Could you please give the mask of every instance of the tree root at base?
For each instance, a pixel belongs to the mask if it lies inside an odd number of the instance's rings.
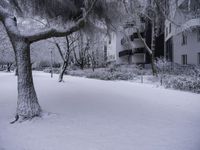
[[[41,113],[40,115],[36,115],[32,117],[22,117],[18,115],[15,116],[15,120],[9,123],[12,124],[13,124],[17,122],[21,123],[25,121],[30,120],[36,117],[41,117]]]
[[[19,120],[19,115],[16,115],[15,118],[15,120],[9,123],[12,124],[13,124]]]

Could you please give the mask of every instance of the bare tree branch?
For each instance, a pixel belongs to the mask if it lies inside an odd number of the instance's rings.
[[[5,8],[3,8],[0,4],[0,19],[1,21],[10,16],[12,15],[8,12],[7,12]]]
[[[178,27],[182,26],[181,25],[176,23],[175,21],[171,19],[165,14],[165,10],[164,10],[163,6],[161,6],[157,0],[154,0],[155,3],[159,11],[160,12],[161,12],[165,19],[172,23],[173,24]]]
[[[31,43],[46,39],[53,37],[61,37],[69,35],[79,30],[84,26],[86,19],[87,18],[89,14],[92,10],[94,6],[97,1],[98,0],[94,0],[89,9],[86,12],[83,8],[83,17],[76,22],[75,23],[75,24],[70,27],[66,29],[61,29],[49,28],[45,30],[39,31],[38,33],[34,33],[26,35],[23,36],[28,39]]]

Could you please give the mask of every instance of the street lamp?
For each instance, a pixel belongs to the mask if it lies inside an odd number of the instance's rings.
[[[51,51],[51,78],[53,78],[53,59],[52,56],[53,58],[52,53],[52,49]]]

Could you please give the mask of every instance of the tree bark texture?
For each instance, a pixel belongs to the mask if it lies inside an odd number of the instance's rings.
[[[18,87],[18,95],[17,108],[16,115],[17,115],[22,118],[32,118],[36,116],[39,116],[41,112],[41,108],[39,104],[33,83],[32,73],[30,55],[30,44],[28,40],[22,36],[21,36],[17,27],[16,20],[15,18],[9,17],[3,21],[3,22],[8,34],[14,49],[16,53],[15,52],[17,59],[16,65],[17,63],[18,81],[17,79]]]
[[[156,22],[152,21],[152,31],[151,44],[151,48],[152,52],[151,59],[152,63],[151,64],[153,75],[157,76],[157,70],[155,64],[155,43],[156,33],[155,32],[156,28],[155,23]]]
[[[61,71],[59,77],[59,82],[62,82],[63,81],[63,77],[67,68],[68,64],[67,62],[64,62],[61,68]]]
[[[74,25],[73,25],[68,28],[63,28],[62,30],[58,30],[55,28],[50,28],[41,30],[36,33],[35,31],[32,33],[28,33],[28,35],[20,33],[20,32],[17,26],[17,20],[14,16],[14,13],[11,11],[9,11],[2,6],[0,4],[0,21],[2,21],[8,34],[10,40],[12,44],[13,48],[15,52],[18,77],[18,99],[17,104],[16,119],[13,123],[21,117],[22,118],[29,119],[40,115],[41,111],[41,108],[39,104],[33,83],[31,64],[30,55],[30,44],[35,42],[53,37],[64,37],[73,33],[79,30],[83,27],[84,27],[86,18],[91,11],[93,7],[97,0],[94,0],[90,7],[83,15],[80,19],[76,21]],[[13,9],[13,8],[10,4],[9,9]],[[6,3],[11,4],[7,0]]]

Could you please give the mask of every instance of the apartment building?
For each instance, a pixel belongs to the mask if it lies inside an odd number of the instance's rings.
[[[112,32],[107,42],[107,61],[110,62],[115,62],[118,64],[142,64],[146,63],[146,53],[144,44],[140,38],[139,38],[136,30],[131,23],[127,23],[127,24],[122,27],[122,28],[115,32]],[[141,26],[141,33],[140,33],[144,39],[144,28],[143,26],[143,30]]]
[[[200,65],[200,1],[196,0],[172,0],[170,5],[169,10],[169,17],[165,22],[165,57],[172,62],[180,64],[185,65],[189,64]]]
[[[147,46],[151,48],[152,42],[152,21],[143,16],[138,16],[138,18],[133,18],[136,20],[131,20],[126,22],[123,26],[118,28],[117,31],[112,33],[107,41],[107,57],[109,62],[113,62],[114,61],[119,64],[146,64],[151,63],[151,60],[149,55],[145,47],[144,41],[146,42]],[[159,19],[159,27],[156,28],[156,38],[154,42],[155,46],[154,53],[155,51],[155,57],[164,57],[164,30],[165,20],[163,19]],[[152,6],[156,5],[150,0],[146,1],[143,1],[145,2],[141,5],[145,5],[144,7]],[[139,37],[136,29],[139,29],[142,39]],[[154,31],[155,33],[155,28]]]

